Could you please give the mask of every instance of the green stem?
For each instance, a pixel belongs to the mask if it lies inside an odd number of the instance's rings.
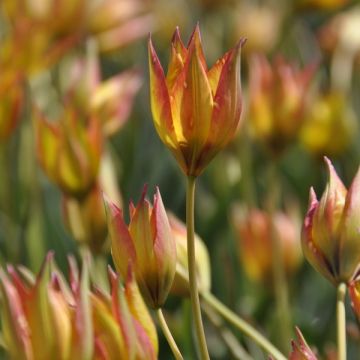
[[[204,302],[205,302],[220,314],[226,320],[237,328],[243,333],[251,338],[255,342],[267,353],[272,356],[274,360],[286,360],[286,357],[272,344],[261,334],[249,324],[228,308],[222,303],[213,295],[209,292],[202,292],[201,295]]]
[[[208,352],[204,330],[202,321],[200,304],[197,284],[196,273],[195,250],[195,242],[194,237],[195,233],[194,224],[194,218],[195,184],[196,178],[192,176],[187,176],[186,203],[186,215],[187,237],[188,263],[189,275],[190,299],[191,299],[192,313],[194,318],[195,330],[198,341],[201,358],[203,360],[210,360]]]
[[[156,310],[157,317],[158,315],[159,324],[166,339],[169,345],[176,360],[183,360],[183,357],[171,333],[168,327],[165,319],[161,309],[160,308]]]
[[[279,235],[275,226],[274,219],[276,211],[279,205],[280,193],[280,184],[277,175],[277,162],[273,161],[270,165],[269,172],[269,181],[268,212],[271,222],[272,259],[273,282],[274,286],[275,297],[277,313],[277,321],[279,325],[279,342],[282,350],[287,350],[289,346],[289,340],[291,336],[291,319],[289,307],[288,291],[288,287],[285,273],[283,252],[282,245],[279,238]]]
[[[337,290],[337,331],[338,353],[338,360],[346,360],[346,320],[345,307],[346,283],[339,283]]]

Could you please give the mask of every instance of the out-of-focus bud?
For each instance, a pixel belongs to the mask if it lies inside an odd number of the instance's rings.
[[[278,57],[271,66],[268,60],[262,55],[252,55],[250,62],[250,103],[249,114],[250,126],[254,137],[264,144],[269,151],[274,155],[281,154],[287,146],[293,142],[297,136],[304,119],[305,100],[305,96],[308,90],[309,84],[315,70],[315,64],[307,66],[304,70],[300,71],[292,64],[288,63],[282,58]]]
[[[196,26],[190,40],[188,47],[185,47],[181,40],[179,30],[175,31],[172,41],[171,57],[166,78],[150,38],[148,43],[150,76],[150,92],[151,106],[155,128],[160,138],[173,154],[183,172],[189,176],[198,176],[215,156],[221,150],[230,142],[239,126],[242,107],[242,102],[240,76],[240,50],[245,41],[241,39],[236,46],[219,59],[211,69],[207,67],[202,47],[199,26]]]
[[[76,241],[81,245],[87,246],[93,254],[106,253],[110,250],[110,242],[108,239],[108,233],[106,215],[103,200],[103,196],[99,186],[95,185],[85,197],[79,199],[63,195],[63,213],[66,226]]]
[[[128,227],[124,221],[122,211],[113,203],[107,201],[109,230],[111,238],[111,246],[113,259],[118,271],[126,278],[129,266],[131,265],[140,288],[146,302],[153,308],[161,307],[164,303],[170,290],[175,275],[176,265],[176,245],[170,227],[166,213],[158,187],[154,196],[153,206],[145,198],[147,189],[145,185],[142,196],[137,206],[130,204],[130,223]]]
[[[92,314],[94,327],[95,345],[95,358],[118,359],[146,359],[153,360],[157,359],[158,347],[158,341],[155,327],[153,322],[141,296],[136,283],[130,272],[124,286],[121,285],[118,275],[109,269],[109,274],[111,285],[111,297],[99,291],[95,293],[91,294]]]
[[[298,0],[298,6],[300,9],[319,10],[332,11],[342,7],[346,5],[349,1],[347,0]]]
[[[301,141],[310,152],[317,156],[321,156],[328,155],[335,156],[344,152],[352,142],[351,140],[356,132],[356,119],[353,111],[347,102],[344,94],[337,92],[333,92],[317,97],[311,105],[301,132],[300,137]]]
[[[360,279],[358,278],[357,278],[349,282],[348,289],[352,308],[358,322],[359,325],[360,323]]]
[[[79,60],[75,61],[70,72],[72,76],[70,81],[69,88],[66,95],[79,110],[87,116],[94,116],[100,120],[104,134],[108,136],[115,134],[126,122],[130,114],[135,96],[142,83],[142,78],[140,72],[134,69],[125,71],[108,79],[101,83],[101,71],[98,59],[95,55],[90,54],[86,60]]]
[[[243,36],[248,39],[244,51],[245,56],[255,53],[269,53],[273,48],[279,38],[282,14],[279,8],[275,9],[268,6],[261,6],[248,2],[246,3],[240,3],[240,4],[233,13],[234,29],[234,37],[236,40],[239,36]]]
[[[318,360],[317,357],[311,349],[307,343],[300,330],[297,326],[296,328],[296,333],[297,341],[292,340],[291,343],[292,349],[289,355],[288,360]]]
[[[0,270],[0,287],[2,298],[1,315],[2,321],[2,331],[7,353],[14,359],[32,359],[37,358],[41,359],[52,358],[55,353],[59,359],[68,359],[70,354],[71,344],[71,315],[64,296],[58,288],[51,282],[50,271],[50,265],[53,254],[49,254],[35,282],[30,284],[23,280],[13,267],[9,266],[9,270],[10,277],[2,270]]]
[[[0,141],[6,140],[11,134],[14,130],[18,123],[20,119],[24,100],[24,86],[22,80],[20,76],[19,76],[7,83],[6,82],[0,85]]]
[[[277,212],[272,219],[267,213],[258,209],[251,209],[247,211],[239,206],[235,206],[233,210],[233,222],[238,238],[239,255],[244,269],[249,277],[256,281],[265,281],[271,279],[272,271],[272,253],[271,222],[273,222],[279,241],[282,247],[282,254],[285,271],[289,276],[296,271],[300,264],[302,259],[298,227],[295,220],[285,213]]]
[[[187,241],[187,236],[186,225],[172,214],[168,213],[169,222],[175,240],[177,255],[176,273],[171,292],[177,295],[189,295],[188,268]],[[199,236],[195,233],[196,270],[198,286],[200,291],[210,291],[211,285],[211,271],[209,254],[205,245]]]
[[[347,282],[351,280],[360,262],[360,234],[358,230],[358,221],[360,214],[360,169],[354,178],[349,190],[347,190],[338,176],[334,168],[329,159],[325,158],[329,174],[329,179],[325,190],[319,202],[312,187],[310,191],[309,207],[304,221],[302,235],[302,245],[305,256],[312,266],[332,283],[336,285],[342,282]]]
[[[65,108],[63,118],[57,122],[51,122],[45,119],[43,115],[37,112],[34,117],[37,151],[37,156],[42,167],[47,176],[67,195],[78,198],[84,197],[92,188],[95,184],[98,173],[103,144],[103,137],[99,121],[92,117],[87,124],[82,122],[83,119],[73,110],[69,108]]]

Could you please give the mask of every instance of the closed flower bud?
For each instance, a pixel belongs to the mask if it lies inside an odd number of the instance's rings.
[[[184,173],[190,176],[198,176],[219,151],[225,147],[233,137],[239,125],[242,106],[242,102],[240,78],[240,51],[245,39],[240,40],[237,46],[228,52],[209,69],[207,67],[201,43],[199,27],[197,25],[186,48],[182,42],[177,28],[172,39],[171,57],[166,77],[151,41],[149,39],[150,94],[151,106],[155,127],[161,140],[170,149]]]
[[[319,202],[314,190],[310,189],[310,194],[309,207],[304,222],[302,234],[302,245],[305,256],[312,266],[335,285],[341,282],[347,282],[351,280],[360,262],[360,236],[358,224],[358,220],[360,215],[360,194],[359,190],[360,182],[360,171],[358,171],[348,191],[338,176],[329,159],[325,158],[329,173],[329,179],[325,190]]]
[[[35,114],[35,126],[37,150],[38,158],[43,169],[47,176],[66,194],[71,196],[80,198],[86,195],[94,185],[98,174],[99,166],[102,152],[103,138],[100,125],[97,119],[91,118],[87,124],[82,122],[83,119],[72,109],[66,108],[63,118],[58,122],[51,122],[47,120],[39,113]]]
[[[299,328],[296,327],[296,333],[297,341],[291,341],[291,343],[292,349],[290,354],[289,355],[288,360],[317,360],[317,357],[311,349],[307,343],[301,332]]]
[[[176,273],[171,292],[178,295],[189,295],[188,270],[187,239],[186,225],[173,215],[168,213],[171,230],[175,239],[177,254],[177,258]],[[210,291],[211,283],[211,273],[210,260],[207,248],[201,238],[195,233],[196,270],[197,278],[197,283],[200,291]]]
[[[272,274],[272,255],[273,248],[271,234],[271,222],[272,220],[282,249],[281,253],[283,257],[284,268],[287,274],[293,274],[301,263],[301,250],[297,224],[295,220],[287,214],[280,212],[275,213],[272,219],[267,213],[258,209],[251,209],[247,211],[238,207],[234,207],[233,214],[233,223],[238,236],[238,244],[240,261],[245,271],[250,278],[256,281],[268,281]]]
[[[255,138],[264,144],[267,149],[274,155],[281,154],[284,149],[297,137],[298,133],[304,119],[305,96],[308,90],[309,84],[314,72],[315,66],[311,65],[300,71],[293,65],[278,57],[274,63],[270,64],[264,55],[255,55],[251,58],[250,65],[250,100],[249,117],[251,129]]]
[[[134,270],[135,276],[145,300],[151,307],[157,308],[163,305],[168,295],[174,278],[176,266],[176,246],[158,187],[154,196],[154,201],[153,206],[145,199],[146,191],[145,187],[141,198],[137,206],[130,204],[130,224],[127,226],[124,221],[122,212],[114,203],[107,202],[109,230],[111,238],[111,246],[113,259],[118,271],[126,278],[129,266]]]

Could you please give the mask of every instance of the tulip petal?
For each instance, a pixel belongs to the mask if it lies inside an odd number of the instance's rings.
[[[339,256],[341,259],[340,268],[341,266],[340,272],[347,281],[353,274],[360,262],[360,227],[359,223],[360,215],[360,167],[355,176],[347,194],[341,227],[342,230],[339,247]]]
[[[230,51],[226,53],[221,57],[221,58],[217,60],[213,66],[208,70],[207,75],[208,79],[211,89],[213,97],[215,97],[216,92],[218,85],[218,84],[223,67],[231,53]]]
[[[155,127],[162,141],[172,149],[176,149],[178,145],[173,124],[170,100],[165,77],[163,70],[152,43],[151,38],[149,38],[148,46],[149,56],[150,86],[150,96],[151,106]]]
[[[334,283],[336,274],[334,270],[329,262],[315,242],[313,236],[313,225],[314,215],[319,205],[316,195],[313,188],[311,188],[310,191],[309,205],[307,213],[305,217],[302,232],[301,242],[303,251],[305,256],[311,265],[320,273],[330,281]]]

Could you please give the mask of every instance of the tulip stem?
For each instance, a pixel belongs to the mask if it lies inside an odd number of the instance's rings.
[[[346,320],[345,305],[346,287],[346,283],[339,283],[337,290],[337,331],[338,353],[338,360],[346,360]]]
[[[163,314],[161,308],[160,308],[156,310],[156,312],[159,322],[159,324],[164,335],[169,345],[176,360],[183,360],[183,357],[169,329]]]
[[[286,360],[286,357],[271,343],[259,332],[235,313],[228,308],[213,295],[209,292],[202,292],[201,295],[204,302],[210,306],[215,310],[226,320],[241,331],[243,333],[249,337],[255,342],[267,353],[272,356],[274,360]]]
[[[201,357],[202,360],[210,360],[208,352],[202,319],[196,274],[195,249],[195,242],[194,237],[195,233],[194,224],[194,212],[195,190],[195,186],[196,178],[192,176],[187,176],[186,203],[186,215],[188,260],[189,280],[190,296],[192,309],[192,313],[194,318],[195,329]]]

